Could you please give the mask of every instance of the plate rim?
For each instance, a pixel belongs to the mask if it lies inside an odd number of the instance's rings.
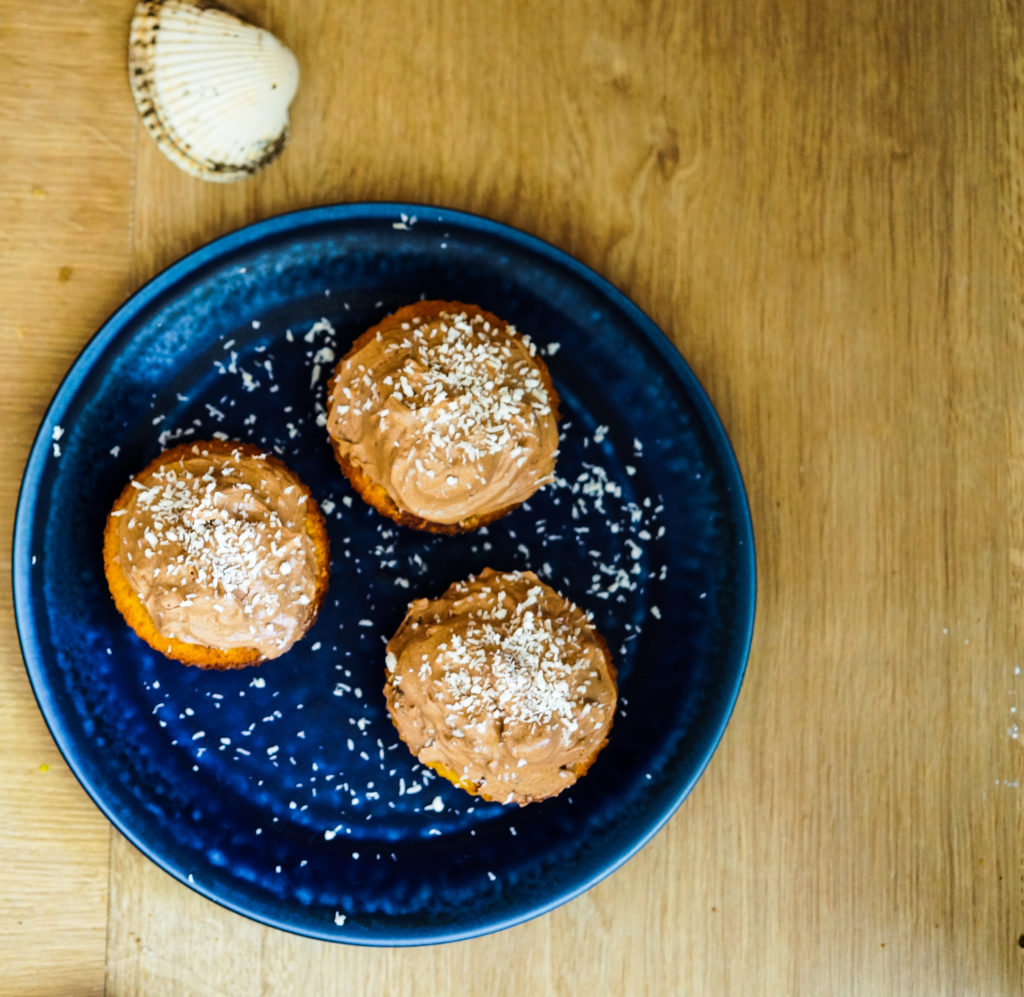
[[[316,940],[372,947],[406,947],[448,943],[481,937],[533,920],[577,898],[626,864],[664,828],[696,786],[720,745],[736,707],[749,664],[757,611],[757,569],[753,522],[746,485],[732,443],[705,388],[675,343],[626,293],[572,254],[521,228],[473,212],[426,203],[385,200],[368,200],[325,204],[282,212],[235,228],[200,244],[153,275],[128,295],[91,334],[63,374],[42,415],[22,470],[13,520],[11,562],[13,607],[19,646],[32,692],[52,740],[88,799],[120,834],[162,871],[218,906],[267,926]],[[428,219],[483,233],[543,257],[598,292],[634,326],[684,387],[688,402],[694,406],[722,470],[739,553],[735,581],[736,622],[743,626],[730,636],[732,674],[715,723],[710,725],[700,751],[700,763],[675,787],[658,818],[620,852],[570,889],[531,907],[529,912],[494,918],[481,928],[359,937],[288,923],[273,915],[231,902],[175,867],[125,823],[114,801],[104,800],[76,758],[63,726],[31,622],[32,580],[31,539],[38,512],[36,499],[50,455],[57,414],[72,400],[98,359],[145,309],[184,278],[271,238],[354,220],[414,224]]]

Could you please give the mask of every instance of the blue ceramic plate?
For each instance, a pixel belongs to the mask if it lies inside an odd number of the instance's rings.
[[[321,939],[379,945],[419,944],[471,937],[521,922],[576,896],[622,864],[662,826],[692,789],[722,734],[740,687],[751,637],[755,580],[751,527],[740,474],[723,429],[697,380],[665,336],[622,294],[575,260],[533,237],[481,218],[442,209],[392,204],[356,204],[305,210],[241,229],[191,254],[146,285],[111,318],[82,352],[49,407],[30,456],[19,501],[14,540],[14,593],[19,632],[30,680],[54,738],[78,779],[115,826],[161,867],[203,895],[264,923]],[[332,367],[354,337],[385,314],[419,297],[471,300],[528,332],[546,357],[564,410],[557,481],[512,515],[470,537],[434,537],[396,527],[362,504],[338,472],[322,424],[324,388]],[[416,595],[432,595],[483,567],[532,569],[590,612],[614,652],[622,698],[609,743],[585,779],[560,797],[521,809],[477,801],[421,768],[396,736],[383,706],[383,645]],[[104,516],[128,477],[175,441],[217,433],[273,449],[305,479],[326,512],[332,548],[332,579],[325,608],[308,636],[283,658],[254,669],[215,674],[180,666],[150,651],[125,626],[108,597],[100,559]]]

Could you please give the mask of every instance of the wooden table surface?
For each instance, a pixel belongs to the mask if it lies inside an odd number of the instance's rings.
[[[19,653],[9,585],[0,599],[0,993],[6,994],[482,994],[1020,994],[1024,985],[1024,828],[1021,805],[1024,638],[1024,10],[1012,2],[602,2],[237,0],[234,8],[275,31],[299,57],[303,73],[285,154],[259,176],[234,185],[204,184],[175,169],[141,127],[126,82],[129,0],[0,1],[0,539],[6,564],[23,461],[48,401],[80,349],[113,309],[157,271],[214,236],[292,208],[373,198],[431,203],[481,213],[550,240],[616,283],[670,335],[706,387],[732,440],[748,486],[759,556],[758,616],[747,677],[729,728],[704,777],[671,821],[641,853],[583,897],[530,923],[475,941],[412,949],[369,949],[296,938],[228,912],[171,879],[114,832],[69,772],[39,715]]]

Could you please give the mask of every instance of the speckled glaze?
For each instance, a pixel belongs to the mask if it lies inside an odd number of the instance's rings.
[[[621,865],[661,827],[691,790],[719,741],[740,689],[754,619],[754,550],[744,488],[725,434],[702,388],[669,341],[625,296],[573,259],[533,237],[478,217],[420,205],[360,204],[318,208],[272,219],[233,233],[193,253],[147,284],[106,323],[77,359],[45,415],[24,476],[14,536],[14,604],[29,677],[54,738],[79,780],[109,819],[161,867],[202,894],[262,922],[320,939],[378,945],[420,944],[470,937],[518,923],[572,898]],[[421,296],[477,302],[526,331],[543,352],[562,405],[558,479],[508,517],[469,536],[443,537],[400,528],[361,503],[337,469],[322,426],[324,381],[355,337],[389,311]],[[411,600],[485,567],[531,569],[589,612],[608,641],[619,672],[620,706],[611,738],[585,779],[565,794],[523,810],[475,800],[419,766],[394,735],[382,694],[385,643]],[[316,626],[290,653],[253,671],[206,673],[183,667],[150,650],[127,629],[106,594],[100,554],[104,517],[127,477],[169,444],[219,432],[277,452],[309,486],[325,512],[332,553],[332,583]]]

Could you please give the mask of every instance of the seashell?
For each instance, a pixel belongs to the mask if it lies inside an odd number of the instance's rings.
[[[131,23],[129,47],[129,76],[133,95],[143,122],[164,153],[179,167],[200,179],[225,182],[250,176],[275,158],[283,148],[288,136],[288,107],[298,87],[299,71],[295,56],[270,33],[208,3],[179,0],[148,0],[138,3]]]

